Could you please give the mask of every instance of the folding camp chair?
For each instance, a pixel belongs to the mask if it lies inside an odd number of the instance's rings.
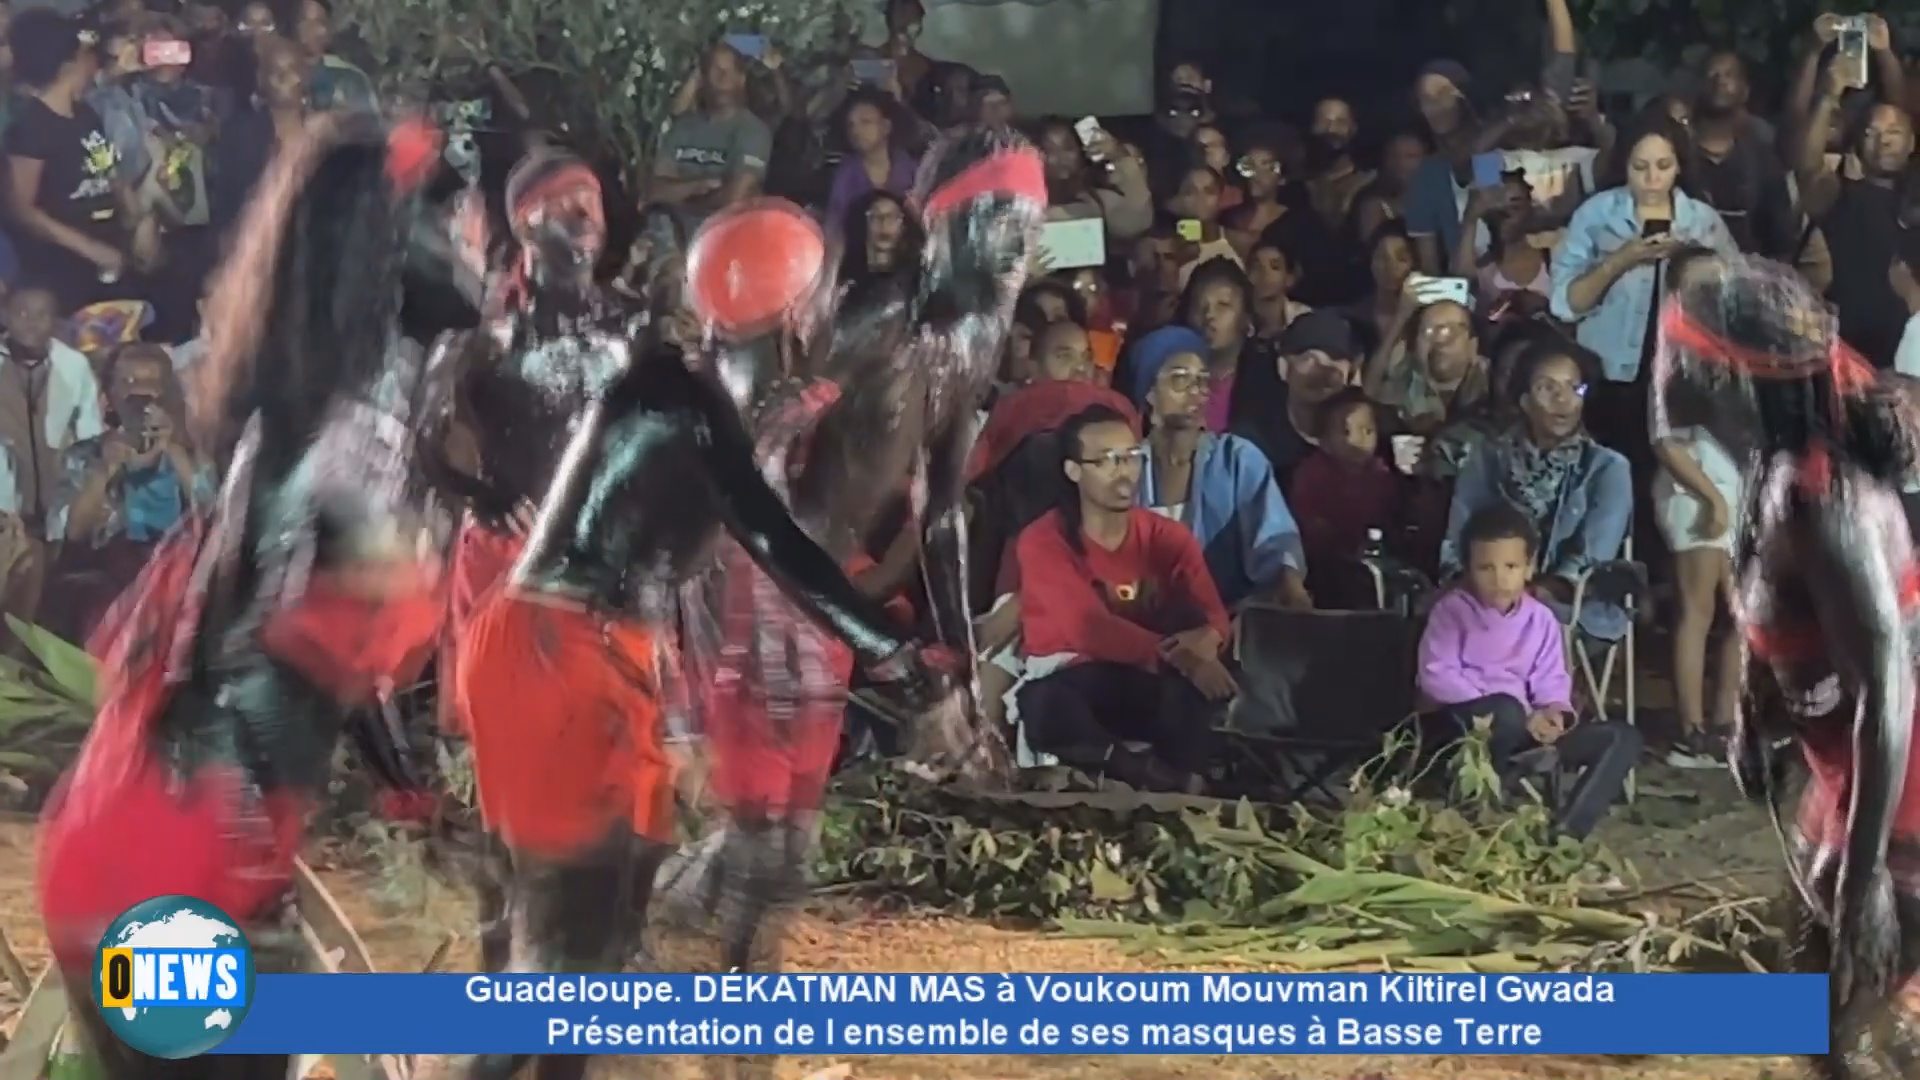
[[[1434,587],[1432,580],[1417,568],[1401,560],[1385,556],[1363,558],[1359,560],[1372,582],[1376,607],[1381,611],[1392,611],[1411,619]]]
[[[1569,665],[1589,699],[1592,718],[1603,723],[1614,718],[1609,699],[1616,673],[1621,674],[1624,685],[1621,700],[1624,722],[1637,727],[1636,607],[1648,590],[1648,572],[1645,565],[1633,560],[1632,536],[1629,532],[1622,550],[1622,558],[1596,565],[1574,583],[1574,596],[1563,627]],[[1582,611],[1592,601],[1620,607],[1628,616],[1623,637],[1610,641],[1595,638],[1580,630]],[[1636,794],[1635,777],[1629,776],[1626,790],[1630,801]]]
[[[1218,735],[1226,742],[1219,780],[1228,793],[1275,802],[1342,800],[1344,782],[1354,769],[1382,751],[1387,735],[1415,712],[1414,663],[1418,639],[1415,621],[1397,611],[1301,611],[1255,602],[1243,606],[1233,647],[1242,690]]]

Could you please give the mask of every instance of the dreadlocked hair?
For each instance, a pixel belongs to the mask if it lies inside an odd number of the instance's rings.
[[[1131,427],[1131,421],[1116,409],[1104,404],[1095,404],[1067,419],[1060,427],[1057,434],[1061,475],[1065,474],[1067,465],[1081,463],[1083,433],[1086,429],[1104,424],[1117,423]],[[1080,490],[1078,484],[1065,484],[1059,508],[1062,527],[1068,544],[1076,552],[1084,554],[1083,518]]]
[[[1755,257],[1727,256],[1693,261],[1668,302],[1694,323],[1740,354],[1741,360],[1692,356],[1675,344],[1662,341],[1659,364],[1670,369],[1681,366],[1693,385],[1739,383],[1752,407],[1749,450],[1765,462],[1783,454],[1798,458],[1822,452],[1885,484],[1902,485],[1915,462],[1914,448],[1899,392],[1880,379],[1860,380],[1854,373],[1865,363],[1839,338],[1835,320],[1823,300],[1790,267]],[[1675,380],[1671,370],[1656,380],[1659,386]],[[1743,370],[1742,365],[1769,365],[1764,371]]]
[[[368,390],[384,368],[389,338],[400,307],[407,221],[388,178],[385,127],[373,117],[330,114],[315,119],[271,161],[235,232],[237,242],[210,284],[206,317],[209,354],[193,371],[188,403],[197,428],[222,446],[257,411],[261,421],[260,464],[270,475],[288,469],[316,433],[328,403],[339,393]]]

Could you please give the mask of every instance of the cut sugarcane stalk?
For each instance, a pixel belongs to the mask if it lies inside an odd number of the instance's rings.
[[[0,929],[0,973],[13,985],[24,1001],[32,992],[33,982],[24,965],[18,958],[4,932]]]
[[[58,968],[50,965],[35,984],[28,996],[19,1022],[5,1051],[0,1053],[0,1080],[41,1080],[66,1021],[68,1000]]]
[[[305,861],[296,857],[294,881],[302,934],[319,969],[327,973],[373,973],[377,972],[367,948],[332,895]],[[322,1056],[332,1058],[337,1080],[409,1080],[414,1067],[410,1057],[380,1054],[375,1062],[363,1055],[307,1055],[301,1059],[303,1078]]]
[[[47,1065],[47,1080],[105,1080],[104,1072],[81,1028],[74,1023],[64,1023],[57,1041],[57,1046]]]

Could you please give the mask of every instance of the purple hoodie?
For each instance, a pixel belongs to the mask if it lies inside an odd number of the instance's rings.
[[[1440,705],[1458,705],[1491,695],[1509,694],[1532,712],[1550,708],[1571,712],[1571,681],[1562,644],[1562,628],[1552,610],[1531,596],[1524,596],[1511,613],[1502,613],[1482,603],[1464,587],[1448,591],[1432,609],[1420,645],[1419,689]]]
[[[843,159],[832,176],[825,216],[829,231],[844,236],[846,214],[856,202],[875,189],[864,165],[856,156],[850,155]],[[902,200],[908,195],[916,178],[917,162],[910,156],[896,152],[892,159],[892,167],[884,189]]]

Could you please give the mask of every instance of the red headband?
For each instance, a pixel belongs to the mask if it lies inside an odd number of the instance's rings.
[[[930,220],[940,217],[957,206],[984,195],[995,194],[1038,201],[1044,208],[1047,200],[1044,170],[1040,156],[1033,148],[1024,146],[999,152],[968,167],[930,193],[922,210],[923,217]]]
[[[577,189],[586,188],[598,193],[600,189],[598,178],[585,164],[575,161],[556,164],[551,170],[517,194],[511,209],[513,223],[516,227],[522,225],[527,214],[534,207]],[[597,222],[603,218],[603,210],[596,200],[589,209]]]
[[[399,195],[408,195],[419,189],[431,178],[442,152],[443,137],[440,131],[423,120],[411,119],[395,125],[389,133],[386,172],[390,182]]]
[[[1873,371],[1859,354],[1833,332],[1824,351],[1810,351],[1798,357],[1787,357],[1737,344],[1706,328],[1686,312],[1677,301],[1668,301],[1661,314],[1660,332],[1664,340],[1701,358],[1721,364],[1744,376],[1762,379],[1787,380],[1808,379],[1824,372],[1832,374],[1837,392],[1855,395],[1874,381]]]

